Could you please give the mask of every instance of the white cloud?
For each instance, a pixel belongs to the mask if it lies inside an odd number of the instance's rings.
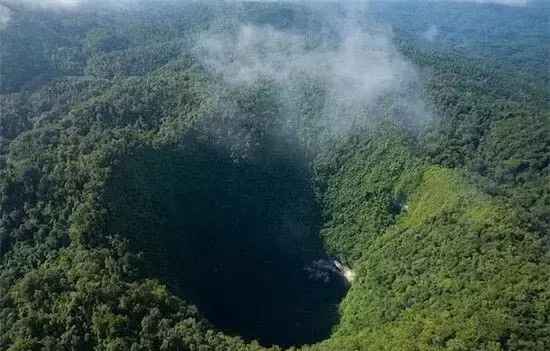
[[[0,30],[3,30],[8,24],[10,20],[11,16],[11,11],[7,8],[3,6],[0,5]]]
[[[52,8],[70,8],[78,6],[83,1],[79,0],[4,0],[0,2],[0,4],[4,4],[9,7],[19,7]]]
[[[427,2],[460,2],[469,3],[486,4],[490,4],[510,6],[523,7],[528,5],[529,0],[410,0],[408,1]],[[387,1],[393,1],[404,2],[407,0],[384,0]]]
[[[332,133],[344,133],[369,119],[368,110],[380,105],[380,99],[390,96],[397,96],[402,110],[407,112],[409,120],[424,121],[432,117],[425,104],[417,95],[411,94],[408,88],[414,85],[418,86],[420,80],[414,65],[404,58],[393,44],[390,32],[384,31],[368,33],[351,25],[340,33],[341,40],[336,44],[322,44],[312,49],[305,36],[277,30],[268,26],[241,25],[235,34],[231,35],[224,31],[206,33],[201,36],[195,49],[195,55],[209,71],[223,79],[226,83],[234,86],[251,85],[263,80],[274,82],[279,88],[282,103],[287,105],[289,116],[296,110],[292,103],[299,104],[305,87],[301,85],[305,81],[320,87],[324,93],[322,117],[319,122]]]
[[[453,0],[456,1],[465,1],[478,3],[491,4],[505,5],[512,6],[525,6],[528,4],[528,0]]]
[[[400,85],[403,79],[408,79],[414,77],[414,69],[394,48],[390,37],[374,35],[359,31],[347,32],[338,47],[323,46],[314,50],[309,50],[303,37],[293,34],[282,32],[269,27],[260,27],[249,25],[242,25],[236,37],[232,38],[225,34],[205,34],[198,42],[197,52],[207,67],[220,74],[229,82],[234,84],[251,83],[260,79],[270,79],[281,82],[287,81],[297,74],[305,74],[330,81],[334,93],[344,93],[348,97],[352,95],[362,99],[370,100]]]
[[[15,10],[23,8],[44,9],[75,9],[85,1],[81,0],[0,0],[0,30],[4,30],[10,21],[13,14],[11,10]]]
[[[77,6],[80,2],[80,0],[44,0],[39,2],[41,6],[47,6],[45,7],[52,6],[70,7]],[[36,4],[36,1],[32,1],[35,2]],[[27,0],[25,1],[30,1],[28,0]]]
[[[437,26],[435,25],[431,25],[426,31],[422,33],[422,37],[426,40],[427,40],[431,42],[435,41],[435,40],[439,34],[439,30]]]

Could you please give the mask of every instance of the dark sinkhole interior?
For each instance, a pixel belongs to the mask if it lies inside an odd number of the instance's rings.
[[[145,148],[133,151],[119,163],[111,182],[107,206],[109,210],[111,230],[128,238],[131,245],[144,255],[147,275],[163,280],[178,296],[195,305],[203,316],[218,329],[248,340],[257,340],[262,344],[287,346],[313,343],[327,338],[338,319],[338,305],[348,288],[343,278],[326,264],[314,264],[328,260],[319,237],[320,218],[311,183],[309,171],[299,159],[283,147],[265,148],[248,160],[236,160],[206,143],[192,140],[167,149]]]

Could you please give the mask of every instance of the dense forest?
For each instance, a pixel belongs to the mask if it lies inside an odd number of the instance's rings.
[[[474,2],[422,1],[321,2],[125,1],[40,2],[0,0],[0,351],[71,350],[139,351],[144,350],[336,350],[549,350],[550,341],[550,9],[544,1],[528,1],[521,6]]]

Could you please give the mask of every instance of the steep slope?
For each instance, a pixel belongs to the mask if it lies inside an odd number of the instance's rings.
[[[519,55],[530,56],[520,72],[509,72],[516,56],[497,69],[491,67],[510,43],[500,43],[495,50],[479,48],[481,34],[464,29],[449,38],[451,43],[470,41],[476,49],[453,52],[408,40],[417,29],[409,16],[396,10],[393,23],[403,22],[395,40],[408,60],[417,64],[420,78],[413,86],[398,78],[404,90],[386,92],[365,106],[342,95],[331,95],[329,83],[303,70],[282,80],[267,76],[245,85],[225,80],[198,57],[193,43],[213,28],[239,35],[240,21],[268,28],[245,33],[262,34],[281,46],[281,38],[307,36],[305,51],[337,47],[340,33],[325,10],[346,11],[328,4],[312,9],[300,5],[271,3],[214,6],[198,3],[179,5],[169,2],[160,6],[144,5],[126,13],[90,6],[74,16],[38,8],[15,16],[1,33],[0,77],[0,350],[261,350],[266,349],[341,350],[541,350],[550,349],[550,306],[548,242],[550,210],[550,116],[543,83],[533,77],[541,66],[540,50],[520,50]],[[491,5],[454,4],[453,9],[462,15],[479,5],[498,22],[512,16],[508,8],[502,18]],[[350,286],[342,278],[333,260],[349,266],[355,275]],[[534,13],[518,12],[520,29]],[[417,120],[429,106],[436,118]],[[427,13],[446,13],[442,4],[433,9],[422,7]],[[449,17],[450,28],[462,24],[461,16]],[[219,21],[220,15],[234,14],[235,23]],[[356,82],[346,71],[340,77]]]
[[[355,345],[366,345],[367,349],[407,350],[411,349],[544,349],[548,342],[546,327],[549,303],[544,281],[548,271],[548,257],[539,238],[521,228],[518,218],[511,209],[501,207],[473,189],[452,171],[432,167],[424,173],[422,183],[410,200],[408,212],[374,243],[365,258],[356,265],[357,280],[342,305],[342,321],[334,338],[338,347],[354,349]],[[345,341],[337,341],[340,335]]]

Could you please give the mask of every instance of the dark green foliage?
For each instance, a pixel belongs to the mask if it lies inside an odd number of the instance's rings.
[[[56,255],[48,259],[38,268],[27,274],[14,285],[6,289],[2,288],[1,311],[3,326],[0,347],[8,351],[41,349],[48,350],[70,349],[81,350],[177,350],[183,344],[190,349],[211,350],[253,350],[254,346],[248,347],[238,340],[207,331],[209,327],[203,323],[196,310],[175,297],[163,286],[152,280],[134,281],[133,274],[135,260],[130,257],[121,243],[115,243],[113,247],[94,250],[83,250],[73,246],[62,250]]]
[[[5,92],[17,90],[24,85],[35,85],[37,81],[45,79],[52,75],[52,68],[45,55],[45,43],[40,40],[41,38],[34,35],[41,30],[36,27],[30,18],[12,22],[8,29],[0,31],[0,43],[2,43],[2,49],[0,53],[0,91]]]
[[[431,1],[378,1],[375,6],[370,6],[369,16],[395,26],[399,37],[405,38],[408,43],[419,49],[431,52],[443,52],[455,56],[462,56],[474,60],[479,60],[492,69],[505,69],[532,75],[532,79],[547,84],[550,47],[547,41],[550,31],[548,24],[549,8],[530,4],[526,6],[500,6],[492,4],[473,4],[465,2]]]
[[[297,75],[283,97],[281,83],[265,80],[244,86],[230,86],[207,73],[193,57],[192,47],[197,34],[216,26],[235,32],[239,22],[273,26],[309,38],[308,45],[340,40],[324,10],[343,10],[326,3],[313,10],[300,5],[261,2],[237,5],[166,2],[157,6],[147,2],[133,9],[114,10],[103,5],[86,5],[76,14],[35,8],[18,11],[0,34],[0,350],[262,350],[258,342],[316,350],[544,350],[550,349],[549,237],[550,233],[550,122],[547,75],[548,51],[545,6],[517,8],[478,4],[402,3],[377,4],[368,15],[395,24],[396,43],[406,57],[417,65],[425,87],[415,86],[413,97],[426,96],[435,117],[427,128],[400,110],[401,96],[386,96],[364,112],[369,122],[339,134],[320,122],[326,112],[327,91],[321,82]],[[346,286],[333,267],[322,271],[318,261],[331,259],[325,251],[350,266],[355,276],[343,301]],[[427,40],[422,34],[434,23],[440,31],[436,41]],[[235,21],[219,21],[222,15]]]
[[[406,187],[411,187],[419,161],[411,149],[413,142],[404,132],[392,125],[381,125],[377,131],[367,134],[361,132],[317,159],[316,176],[319,181],[319,190],[321,194],[324,213],[321,235],[332,252],[350,262],[354,262],[370,251],[369,247],[376,238],[380,234],[390,225],[394,223],[395,218],[404,208],[407,196]]]
[[[106,29],[100,29],[96,30],[93,30],[87,33],[85,40],[85,50],[89,52],[92,55],[107,53],[117,50],[122,50],[128,47],[129,44],[126,38],[117,34],[114,31]]]
[[[99,78],[105,78],[110,79],[115,77],[140,76],[148,73],[163,66],[179,54],[183,49],[185,44],[179,41],[158,44],[144,47],[132,48],[118,52],[111,52],[97,55],[93,55],[87,63],[86,72],[89,74]]]

